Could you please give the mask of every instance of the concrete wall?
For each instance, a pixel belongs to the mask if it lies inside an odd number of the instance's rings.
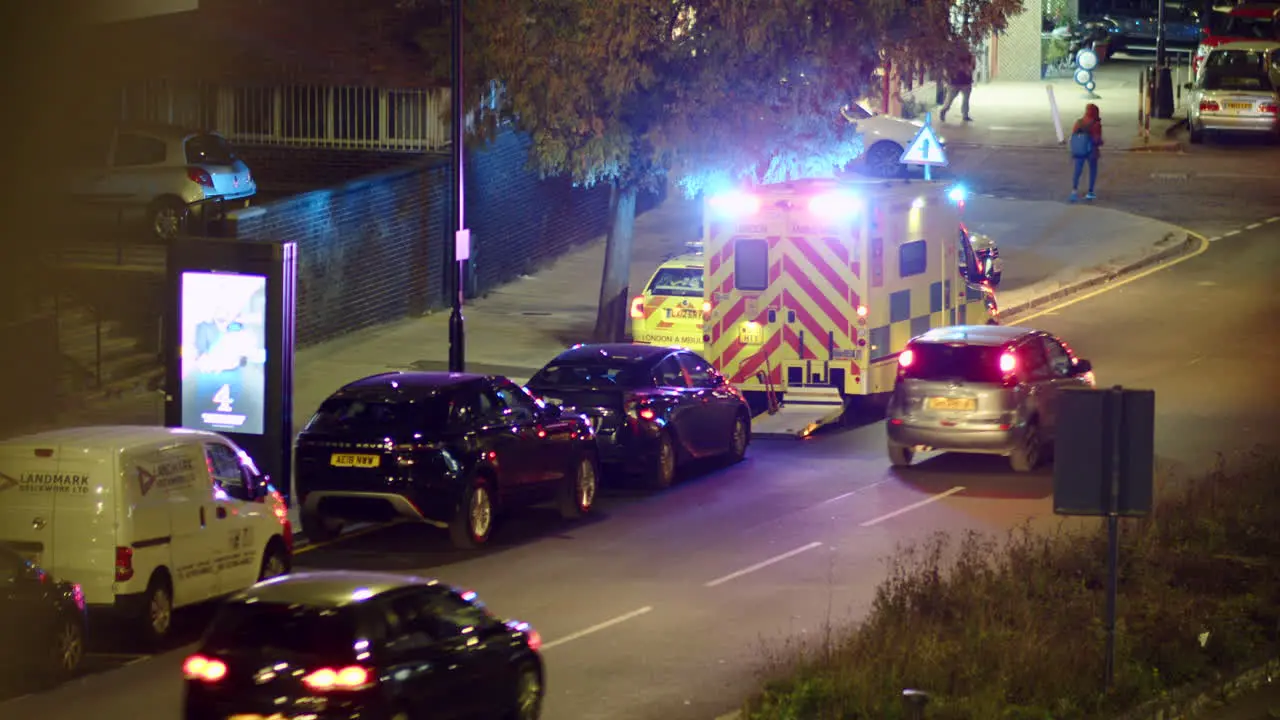
[[[299,247],[298,344],[309,345],[361,328],[440,308],[446,304],[445,241],[452,242],[451,211],[451,170],[446,157],[422,158],[417,164],[282,199],[233,214],[226,233],[245,239],[293,240]],[[600,237],[607,230],[608,187],[576,188],[565,178],[541,180],[525,167],[530,140],[508,129],[490,145],[468,151],[466,221],[473,239],[469,295],[482,294],[520,275],[532,272],[578,245]],[[653,206],[659,198],[642,197],[638,212]],[[598,276],[582,280],[597,285]]]
[[[999,80],[1024,81],[1035,81],[1041,79],[1041,30],[1043,14],[1043,0],[1025,0],[1023,12],[1010,18],[1007,30],[994,39],[994,59],[993,78]]]

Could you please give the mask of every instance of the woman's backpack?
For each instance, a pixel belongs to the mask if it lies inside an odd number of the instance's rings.
[[[1081,125],[1076,127],[1071,136],[1070,141],[1070,147],[1071,153],[1074,158],[1086,158],[1092,155],[1095,146],[1093,136],[1089,131],[1088,126]]]

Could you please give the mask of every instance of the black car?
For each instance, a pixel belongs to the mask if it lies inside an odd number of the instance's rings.
[[[4,668],[6,677],[34,672],[37,676],[30,678],[44,682],[57,682],[70,677],[78,671],[84,657],[86,625],[85,598],[79,585],[56,581],[42,569],[31,563],[7,546],[0,544],[0,639],[0,667]]]
[[[665,488],[673,482],[679,466],[687,460],[721,456],[735,463],[745,456],[751,433],[751,414],[744,396],[704,359],[686,349],[638,344],[578,345],[558,355],[529,381],[527,388],[550,404],[563,406],[565,414],[582,414],[591,419],[602,462],[626,471],[640,471],[654,487]]]
[[[526,623],[498,620],[474,594],[435,581],[391,574],[341,571],[293,574],[262,582],[223,601],[196,652],[184,661],[186,720],[224,720],[228,718],[308,718],[315,720],[383,720],[489,718],[538,719],[545,688],[540,635]]]
[[[384,521],[400,518],[447,527],[454,544],[465,549],[480,546],[489,540],[495,512],[514,506],[556,501],[567,520],[587,514],[594,504],[598,478],[597,455],[590,425],[583,419],[551,408],[505,377],[443,372],[390,372],[351,382],[326,399],[298,437],[296,449],[296,481],[303,531],[313,542],[333,539],[348,521]]]

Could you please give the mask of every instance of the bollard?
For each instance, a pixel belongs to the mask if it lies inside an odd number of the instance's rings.
[[[1140,74],[1138,89],[1139,89],[1138,100],[1139,105],[1137,118],[1138,130],[1140,136],[1144,125],[1144,120],[1146,105],[1146,71],[1144,67]]]

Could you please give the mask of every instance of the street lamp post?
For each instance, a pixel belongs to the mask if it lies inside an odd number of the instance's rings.
[[[463,372],[465,368],[465,327],[463,313],[465,290],[465,264],[469,258],[470,246],[469,230],[465,226],[464,190],[465,130],[463,87],[463,0],[453,0],[453,30],[451,34],[452,62],[453,66],[451,96],[451,124],[453,159],[454,207],[453,211],[454,241],[446,250],[452,279],[452,307],[449,320],[449,372]]]

